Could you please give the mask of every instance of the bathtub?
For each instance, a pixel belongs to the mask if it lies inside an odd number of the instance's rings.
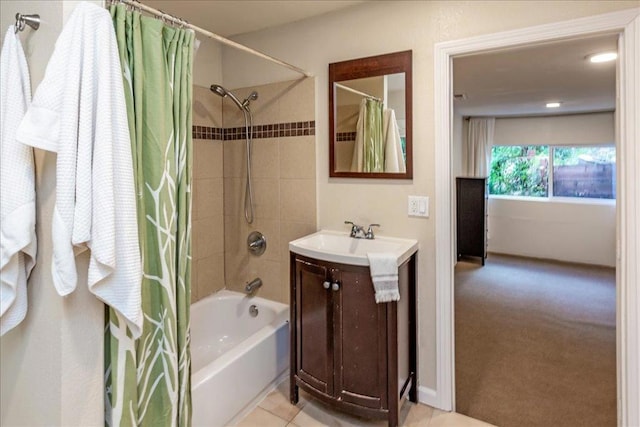
[[[289,309],[287,305],[257,297],[249,297],[240,293],[222,290],[193,304],[191,310],[192,394],[193,426],[217,427],[235,424],[247,413],[271,390],[288,375],[289,359]],[[258,308],[258,314],[255,318],[250,315],[250,308],[253,304]]]

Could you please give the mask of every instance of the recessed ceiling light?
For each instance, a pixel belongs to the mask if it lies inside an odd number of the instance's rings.
[[[617,52],[602,52],[604,53],[600,53],[588,56],[589,61],[592,63],[599,63],[613,61],[618,58],[617,57]]]
[[[561,104],[560,102],[550,102],[546,104],[546,108],[559,108]]]

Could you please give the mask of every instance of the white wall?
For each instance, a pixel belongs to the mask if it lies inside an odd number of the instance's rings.
[[[496,118],[494,136],[494,145],[584,145],[615,144],[614,112],[601,113],[583,114],[556,116],[540,117]]]
[[[379,234],[418,238],[420,245],[418,265],[419,321],[419,383],[434,390],[436,381],[435,256],[435,228],[433,219],[408,218],[406,213],[407,195],[431,195],[431,210],[435,205],[434,125],[433,50],[434,43],[608,12],[625,8],[637,7],[637,1],[554,1],[552,7],[541,7],[537,1],[378,1],[365,3],[338,12],[276,28],[236,37],[237,41],[270,54],[312,72],[316,77],[316,104],[318,228],[344,229],[343,220],[348,219],[361,223],[380,222],[383,226]],[[328,172],[328,63],[409,49],[413,49],[413,115],[414,179],[410,181],[347,179],[329,179]],[[295,78],[297,74],[227,47],[223,51],[223,81],[230,87],[242,87]]]
[[[51,217],[55,200],[55,154],[35,149],[36,173],[38,253],[37,262],[28,283],[28,312],[24,321],[0,339],[0,425],[97,425],[103,425],[103,305],[87,291],[86,275],[80,274],[78,288],[72,295],[62,298],[55,291],[52,282],[50,268],[52,250]],[[0,19],[3,37],[8,25],[14,23],[15,13],[40,13],[42,21],[39,31],[27,29],[20,35],[30,69],[33,92],[42,79],[55,42],[65,20],[77,2],[47,1],[2,1],[0,3]],[[88,258],[84,256],[78,262],[80,271],[86,271]]]
[[[203,36],[196,34],[196,43],[197,49],[194,56],[193,81],[194,85],[196,85],[208,88],[213,84],[222,84],[222,48],[220,43],[210,39],[204,38]]]
[[[464,120],[460,114],[454,112],[453,118],[452,137],[452,150],[451,154],[452,162],[452,172],[454,176],[461,176],[465,175],[466,167],[466,163],[464,159],[466,158],[466,150],[464,144],[466,140],[467,127],[468,121]]]
[[[493,252],[615,267],[616,206],[612,201],[564,201],[557,199],[538,200],[526,198],[511,198],[491,197],[489,203],[489,234],[488,251]],[[496,120],[494,145],[523,145],[534,144],[541,145],[611,144],[615,142],[614,113],[597,113],[564,116],[519,118],[500,118]]]
[[[490,197],[489,202],[489,216],[488,220],[489,232],[488,251],[493,252],[615,267],[616,209],[614,203],[597,201],[583,203],[525,199],[521,200],[496,198]]]

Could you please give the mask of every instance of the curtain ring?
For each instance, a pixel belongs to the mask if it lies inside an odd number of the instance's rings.
[[[168,19],[169,15],[164,12],[165,11],[159,10],[160,14],[160,18],[163,23],[167,25],[170,25],[170,21],[168,21]]]
[[[141,6],[140,8],[139,1],[137,0],[132,0],[133,2],[131,5],[133,11],[135,11],[139,13],[142,13]]]

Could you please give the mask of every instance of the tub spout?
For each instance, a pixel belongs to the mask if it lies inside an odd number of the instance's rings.
[[[256,278],[250,282],[245,286],[245,292],[246,292],[250,295],[252,295],[256,290],[262,286],[262,281],[260,278]]]

